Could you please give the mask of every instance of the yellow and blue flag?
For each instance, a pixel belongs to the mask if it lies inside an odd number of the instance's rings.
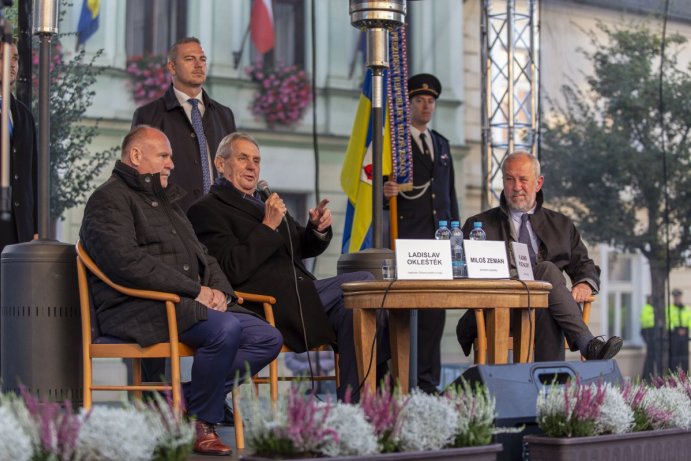
[[[99,24],[100,0],[83,0],[83,4],[77,29],[77,47],[83,44],[97,31]]]
[[[341,185],[348,198],[342,248],[342,253],[356,252],[372,246],[372,143],[372,125],[370,120],[372,92],[372,72],[368,69],[363,85],[352,131],[345,156],[341,174]],[[391,174],[391,147],[388,105],[384,105],[388,108],[384,114],[384,134],[382,158],[382,167],[384,176]],[[386,94],[382,100],[387,101]]]

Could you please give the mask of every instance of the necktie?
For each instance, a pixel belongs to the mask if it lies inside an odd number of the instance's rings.
[[[425,155],[431,158],[431,153],[428,145],[426,141],[426,135],[423,133],[420,134],[420,139],[422,146],[424,155]]]
[[[207,143],[203,127],[201,112],[198,107],[199,100],[192,98],[188,99],[188,101],[192,106],[191,117],[192,126],[193,126],[199,147],[201,167],[202,171],[203,191],[204,194],[208,193],[211,185],[210,170],[207,152]]]
[[[529,232],[528,227],[529,214],[525,213],[521,215],[521,224],[520,228],[518,241],[527,245],[528,247],[529,255],[532,265],[536,265],[536,255],[531,241]]]

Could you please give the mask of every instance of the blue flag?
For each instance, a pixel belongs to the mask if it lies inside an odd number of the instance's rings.
[[[100,0],[83,0],[83,3],[77,31],[78,38],[77,41],[77,47],[85,43],[97,30],[99,26],[99,20]]]

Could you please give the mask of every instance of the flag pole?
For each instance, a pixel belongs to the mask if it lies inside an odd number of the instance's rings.
[[[397,198],[398,197],[394,196],[389,199],[389,205],[390,237],[390,248],[395,251],[395,241],[398,237],[398,222],[397,217],[398,213],[397,208]]]

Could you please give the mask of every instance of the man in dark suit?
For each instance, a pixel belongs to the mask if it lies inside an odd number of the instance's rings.
[[[442,87],[438,79],[431,74],[417,74],[408,79],[408,90],[410,101],[411,123],[411,142],[413,154],[413,190],[409,192],[400,191],[397,183],[388,180],[384,185],[384,194],[386,198],[397,196],[398,218],[398,239],[433,239],[439,220],[459,220],[459,212],[454,182],[454,170],[448,140],[437,132],[429,128]],[[435,393],[439,384],[441,371],[441,357],[440,344],[443,333],[445,320],[445,310],[421,310],[418,315],[419,344],[418,349],[418,387],[427,393]]]
[[[193,37],[186,37],[173,44],[168,53],[167,67],[172,77],[172,84],[162,97],[137,109],[133,116],[132,127],[143,124],[155,127],[164,132],[169,139],[175,155],[177,167],[171,175],[171,182],[182,187],[188,194],[178,203],[185,212],[192,203],[206,194],[216,175],[212,159],[221,139],[236,130],[234,116],[231,109],[210,98],[202,87],[206,80],[207,72],[207,58],[198,39]]]
[[[90,255],[107,276],[118,283],[137,288],[176,293],[182,300],[175,306],[180,341],[196,349],[190,382],[183,384],[187,413],[195,418],[196,438],[193,448],[195,452],[212,455],[229,455],[231,450],[216,434],[214,426],[223,419],[223,402],[235,383],[236,373],[257,373],[278,355],[282,345],[281,334],[261,319],[235,304],[237,297],[215,260],[197,239],[189,222],[176,201],[185,194],[180,187],[168,182],[174,167],[171,147],[164,133],[152,127],[140,126],[133,129],[123,140],[121,160],[116,163],[111,178],[93,192],[86,205],[79,236]],[[168,340],[167,320],[163,303],[123,296],[98,279],[92,278],[91,285],[96,314],[102,334],[135,341],[144,346]]]
[[[594,337],[583,320],[579,305],[599,289],[599,268],[588,255],[587,250],[573,222],[566,215],[544,207],[542,189],[544,178],[540,173],[540,164],[534,156],[527,152],[520,151],[508,154],[502,165],[503,182],[504,188],[500,198],[500,206],[468,218],[463,228],[464,232],[470,232],[474,222],[481,221],[488,240],[514,241],[527,244],[535,279],[548,282],[553,286],[549,294],[548,309],[537,309],[535,317],[535,361],[563,361],[565,357],[564,340],[565,336],[572,352],[578,350],[586,360],[601,360],[613,358],[622,347],[623,342],[620,337],[612,336],[607,341]],[[459,321],[456,334],[467,356],[477,333],[474,315],[469,310]],[[572,283],[571,288],[567,287],[564,272],[568,275]]]
[[[34,118],[27,107],[11,95],[10,100],[10,114],[9,131],[0,126],[0,133],[4,136],[10,134],[10,180],[11,192],[10,203],[11,207],[9,214],[0,218],[0,252],[7,245],[25,242],[37,237],[36,217],[37,211],[36,195],[37,173],[37,148]],[[17,77],[18,63],[17,45],[13,43],[10,47],[10,84],[13,85]],[[0,65],[4,59],[2,46],[0,48]],[[0,109],[4,109],[4,103],[0,101]],[[2,81],[2,76],[0,71],[0,84]]]
[[[283,335],[285,344],[298,353],[322,344],[336,343],[339,355],[340,385],[337,392],[338,397],[343,399],[349,386],[356,400],[359,383],[354,352],[352,311],[344,308],[341,284],[345,282],[372,279],[370,272],[353,272],[317,281],[303,264],[302,259],[318,256],[328,247],[332,237],[332,218],[325,199],[309,212],[309,221],[305,227],[298,224],[287,212],[285,203],[277,193],[259,193],[256,188],[260,175],[260,154],[257,142],[247,133],[235,132],[222,140],[215,157],[215,165],[221,176],[208,194],[189,209],[188,216],[200,241],[206,245],[236,289],[274,296],[277,300],[275,311],[276,325]],[[249,302],[246,306],[263,316],[262,306],[252,306]]]

